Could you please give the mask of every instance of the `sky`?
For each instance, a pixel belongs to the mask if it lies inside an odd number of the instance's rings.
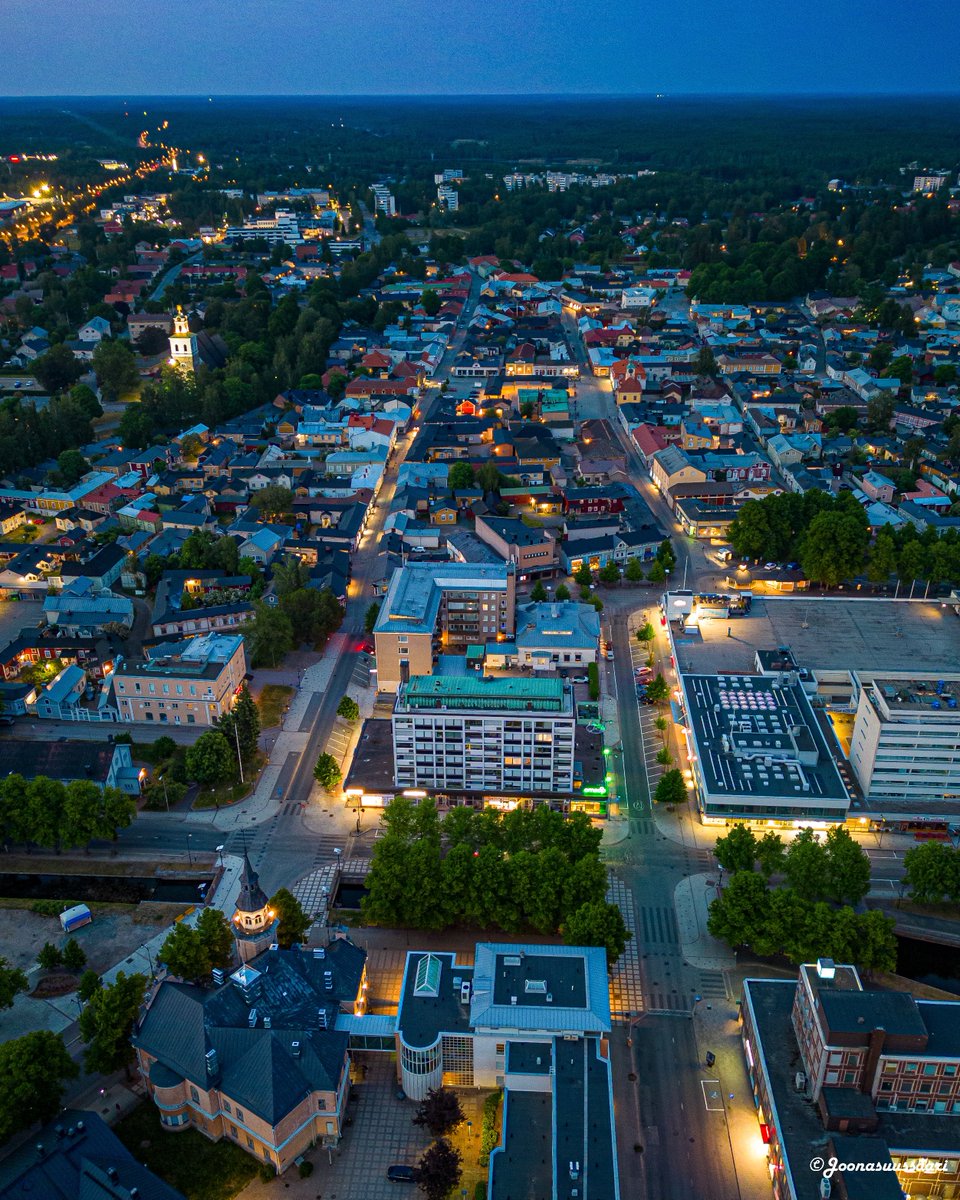
[[[953,0],[683,0],[667,4],[646,0],[415,0],[0,0],[0,39],[8,67],[0,92],[9,95],[312,95],[656,93],[960,93],[960,18]]]

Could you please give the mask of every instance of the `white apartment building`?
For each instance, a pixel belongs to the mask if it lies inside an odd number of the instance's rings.
[[[461,676],[413,676],[399,689],[392,718],[395,786],[402,789],[423,789],[441,793],[525,796],[571,794],[574,784],[575,711],[571,685],[560,679],[483,677],[472,672]]]
[[[395,198],[386,186],[382,184],[374,184],[371,188],[374,198],[375,212],[390,217],[396,216],[396,203]]]
[[[909,819],[937,817],[945,820],[960,814],[960,678],[877,676],[860,687],[851,740],[850,762],[870,809],[881,811],[886,817]]]
[[[437,187],[437,196],[440,207],[449,212],[459,211],[459,191],[454,187],[444,184]]]

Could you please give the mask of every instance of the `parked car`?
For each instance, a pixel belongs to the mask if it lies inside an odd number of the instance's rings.
[[[386,1175],[389,1181],[396,1182],[416,1183],[419,1179],[419,1170],[415,1167],[402,1164],[395,1164],[388,1167]]]
[[[584,675],[580,675],[572,677],[572,682],[576,684],[585,684],[589,682],[588,677]]]

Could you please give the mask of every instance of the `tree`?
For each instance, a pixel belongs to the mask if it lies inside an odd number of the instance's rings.
[[[442,302],[436,291],[428,288],[423,291],[420,298],[420,304],[427,316],[431,317],[436,316],[442,306]]]
[[[200,456],[204,450],[204,443],[202,438],[196,434],[188,434],[181,439],[179,444],[180,448],[180,456],[186,462],[191,462],[196,463]]]
[[[869,530],[865,514],[839,511],[823,511],[813,518],[802,541],[801,564],[808,578],[827,586],[834,586],[857,575],[862,568],[869,539]]]
[[[658,584],[665,582],[667,575],[667,571],[662,561],[656,559],[653,563],[648,573],[647,578],[651,583]]]
[[[709,933],[733,947],[750,945],[769,928],[771,913],[771,894],[764,879],[755,871],[739,871],[734,873],[721,893],[710,905],[707,926]]]
[[[633,583],[639,583],[643,581],[644,573],[641,562],[636,556],[632,556],[627,562],[624,574],[628,582]]]
[[[202,910],[197,919],[195,927],[207,956],[210,968],[226,968],[233,964],[234,952],[234,937],[230,922],[218,908],[208,907]]]
[[[364,619],[364,626],[366,634],[372,634],[378,617],[381,605],[381,601],[374,601],[369,606],[366,611]]]
[[[756,859],[761,873],[766,879],[782,870],[785,852],[781,837],[773,831],[767,831],[757,843],[756,850]]]
[[[261,726],[259,710],[253,700],[246,683],[243,682],[232,709],[221,716],[217,723],[217,728],[227,740],[233,753],[239,745],[240,758],[245,762],[251,760],[256,753]]]
[[[579,566],[573,575],[574,581],[583,587],[588,587],[592,582],[593,578],[589,563],[585,560],[582,560]]]
[[[647,645],[655,639],[655,630],[652,624],[647,620],[642,626],[637,629],[636,634],[637,639],[642,645]]]
[[[251,665],[275,667],[293,648],[293,627],[290,617],[282,609],[259,602],[254,605],[254,617],[241,628],[250,652]]]
[[[960,897],[960,856],[957,851],[943,842],[931,841],[908,848],[904,855],[904,881],[910,890],[911,898],[917,903],[922,905],[938,903]]]
[[[234,778],[235,753],[222,733],[216,729],[203,733],[194,744],[187,749],[185,764],[188,776],[201,784],[213,785],[217,781]]]
[[[36,1122],[47,1122],[60,1110],[65,1080],[75,1078],[80,1070],[68,1053],[61,1037],[48,1031],[38,1031],[0,1044],[0,1143],[6,1142],[17,1131],[28,1128]]]
[[[588,692],[589,698],[593,701],[599,700],[600,690],[599,667],[596,662],[590,662],[587,667]]]
[[[650,700],[658,704],[663,703],[669,698],[670,693],[670,689],[669,685],[661,673],[657,673],[649,682],[646,686],[646,693]]]
[[[260,513],[262,518],[267,520],[279,518],[291,512],[293,501],[293,494],[289,488],[279,484],[269,484],[251,495],[250,502]]]
[[[61,950],[55,944],[46,941],[38,954],[37,960],[40,967],[45,970],[53,970],[62,964],[63,959]]]
[[[681,804],[685,802],[687,797],[687,791],[681,770],[674,768],[664,772],[657,784],[653,798],[655,803],[672,804]]]
[[[342,778],[342,771],[336,759],[330,753],[324,752],[319,756],[314,769],[314,777],[326,791],[332,791],[340,782]]]
[[[61,452],[57,458],[57,469],[67,487],[71,487],[79,481],[90,469],[90,464],[77,449],[68,449]]]
[[[607,585],[612,585],[620,582],[620,570],[618,565],[612,558],[599,570],[598,577],[601,582]]]
[[[663,746],[657,753],[654,760],[659,764],[665,767],[669,767],[673,762],[673,758],[669,750],[666,746]]]
[[[557,602],[570,600],[570,592],[566,585],[561,583],[556,587],[554,595]]]
[[[92,366],[103,395],[108,399],[115,400],[123,393],[138,388],[139,376],[134,353],[127,343],[113,339],[102,339],[94,351],[92,358]]]
[[[161,325],[149,325],[144,328],[137,339],[136,344],[138,352],[145,357],[151,357],[167,350],[169,343],[168,335]]]
[[[62,961],[65,968],[72,972],[80,972],[87,963],[87,955],[76,939],[71,937],[67,941],[63,948]]]
[[[666,571],[672,571],[676,565],[677,558],[670,539],[665,538],[661,541],[656,552],[656,560],[662,564]]]
[[[311,917],[305,913],[300,903],[287,888],[281,888],[271,898],[269,902],[270,907],[279,921],[277,943],[285,949],[303,942],[312,921]]]
[[[448,470],[447,486],[452,491],[474,488],[476,480],[474,469],[470,463],[461,460],[453,463]]]
[[[869,858],[863,849],[841,825],[828,831],[826,840],[827,872],[823,893],[826,898],[838,903],[858,904],[869,891],[871,871]]]
[[[178,922],[167,936],[157,953],[158,961],[164,964],[172,975],[193,982],[198,982],[206,978],[210,971],[210,959],[202,938],[197,930],[183,922]]]
[[[87,969],[80,978],[77,993],[79,1000],[84,1003],[90,1000],[102,987],[102,981],[99,975],[93,969]]]
[[[413,1121],[415,1126],[428,1128],[432,1136],[441,1137],[457,1128],[465,1119],[463,1110],[456,1094],[451,1090],[441,1087],[430,1089],[425,1097],[420,1103]]]
[[[441,1137],[431,1145],[422,1157],[419,1164],[419,1186],[429,1200],[445,1200],[462,1179],[462,1158],[460,1152],[445,1139]]]
[[[896,543],[892,532],[888,526],[884,526],[878,532],[870,554],[867,570],[867,576],[870,581],[876,583],[886,583],[896,572],[897,566]]]
[[[741,871],[754,871],[757,855],[757,839],[748,826],[736,823],[727,834],[717,839],[714,850],[715,855],[720,866],[731,873]]]
[[[57,345],[38,357],[32,364],[33,373],[43,388],[52,393],[60,393],[71,387],[83,373],[83,366],[66,345]]]
[[[600,946],[606,950],[608,967],[612,967],[623,953],[630,934],[626,927],[621,910],[617,905],[603,900],[597,900],[580,906],[564,920],[561,929],[565,944],[576,946]]]
[[[705,346],[700,349],[694,364],[694,370],[696,375],[715,377],[719,375],[719,368],[715,356],[710,348]]]
[[[784,873],[789,885],[802,900],[815,901],[823,896],[828,867],[826,849],[818,840],[813,830],[808,827],[800,830],[787,849],[784,860]]]
[[[345,392],[349,380],[347,375],[340,371],[333,371],[328,378],[327,387],[327,391],[331,398],[335,400],[341,399]]]
[[[144,997],[147,981],[143,974],[127,975],[121,970],[117,975],[114,984],[101,988],[90,998],[79,1017],[80,1035],[87,1044],[83,1061],[87,1071],[106,1074],[128,1066],[133,1054],[130,1038],[133,1026]]]
[[[545,602],[548,598],[545,587],[542,581],[538,579],[531,590],[530,599],[535,602]]]
[[[355,700],[348,696],[343,696],[336,710],[337,715],[351,722],[357,721],[360,716],[360,709],[358,704]]]
[[[94,420],[103,415],[103,409],[94,391],[87,384],[75,384],[68,393],[68,397],[90,420]]]
[[[27,977],[21,969],[10,966],[6,958],[0,956],[0,1010],[10,1008],[13,1004],[17,994],[27,990],[29,986]]]

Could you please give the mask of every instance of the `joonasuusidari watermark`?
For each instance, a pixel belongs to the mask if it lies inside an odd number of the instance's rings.
[[[846,1163],[835,1157],[825,1158],[818,1156],[811,1159],[809,1164],[811,1171],[820,1174],[825,1178],[830,1179],[837,1171],[846,1172],[866,1173],[895,1172],[895,1166],[891,1161],[859,1162]]]

